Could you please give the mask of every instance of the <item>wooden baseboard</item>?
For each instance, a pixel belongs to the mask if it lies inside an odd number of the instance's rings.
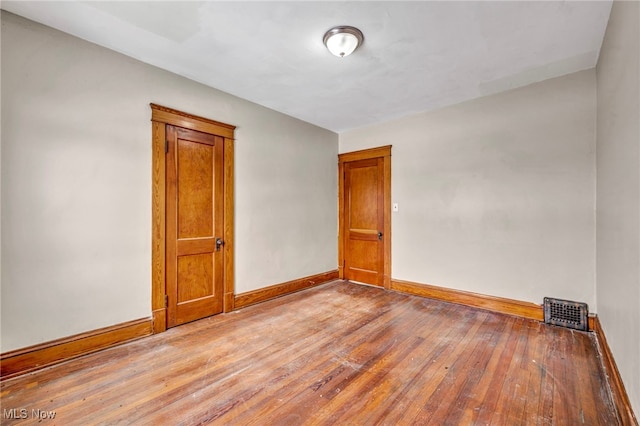
[[[451,289],[430,285],[398,280],[393,279],[391,283],[391,289],[397,291],[410,294],[484,309],[500,313],[507,314],[540,321],[544,321],[544,312],[542,306],[533,303],[498,297]]]
[[[248,292],[236,295],[234,305],[235,309],[239,309],[251,305],[305,289],[333,280],[338,279],[338,270],[327,272],[287,282]]]
[[[598,314],[590,313],[588,317],[588,331],[595,331],[595,322]]]
[[[596,316],[594,319],[594,328],[598,349],[602,358],[602,364],[609,382],[609,387],[611,390],[613,399],[621,421],[620,425],[633,425],[638,426],[638,422],[635,416],[627,393],[623,382],[601,325],[599,318]]]
[[[6,379],[69,360],[87,354],[114,346],[152,334],[152,318],[144,318],[123,323],[32,346],[0,354],[0,379]]]

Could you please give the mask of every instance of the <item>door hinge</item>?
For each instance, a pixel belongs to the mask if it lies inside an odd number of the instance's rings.
[[[168,295],[165,295],[165,308],[168,308]]]
[[[165,153],[168,153],[169,151],[169,141],[167,140],[165,140]]]

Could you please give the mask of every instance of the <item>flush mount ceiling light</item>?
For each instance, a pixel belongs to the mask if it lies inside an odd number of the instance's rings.
[[[361,31],[355,27],[347,26],[337,26],[327,31],[324,36],[323,41],[329,51],[334,55],[340,57],[344,57],[349,55],[359,47],[363,43],[364,37]]]

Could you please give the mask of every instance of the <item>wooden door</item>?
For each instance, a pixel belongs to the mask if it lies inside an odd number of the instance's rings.
[[[389,152],[387,156],[381,154],[380,149],[363,152],[344,154],[340,155],[341,183],[341,210],[341,234],[340,238],[342,263],[341,278],[379,286],[390,287],[389,269],[390,265],[390,220],[389,216],[390,202],[390,147],[385,147],[384,153]]]
[[[174,326],[222,312],[223,306],[223,254],[222,250],[223,220],[223,138],[209,134],[174,126],[166,125],[167,150],[166,171],[167,186],[166,194],[166,276],[168,327]]]

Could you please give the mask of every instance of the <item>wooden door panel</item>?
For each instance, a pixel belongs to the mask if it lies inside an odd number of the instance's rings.
[[[177,241],[177,255],[182,256],[192,254],[205,253],[209,253],[215,251],[215,238],[201,238],[197,239],[183,239]]]
[[[383,274],[384,258],[383,243],[380,237],[384,227],[383,208],[383,188],[384,171],[381,157],[363,160],[347,162],[344,167],[345,195],[345,238],[346,236],[344,273],[346,279],[377,285],[383,285]]]
[[[213,224],[214,218],[213,206],[214,188],[212,184],[214,180],[214,146],[204,143],[178,139],[177,155],[178,187],[178,238],[213,237],[214,228]]]
[[[377,162],[374,160],[368,160],[358,167],[349,166],[350,193],[349,226],[352,231],[361,229],[364,233],[368,230],[375,230],[377,235],[378,226],[377,195],[377,181],[378,177]]]
[[[212,306],[210,298],[203,298],[201,299],[197,299],[189,302],[189,305],[183,304],[177,306],[175,313],[175,325],[183,324],[211,316],[221,312],[221,310],[212,310]]]
[[[204,254],[181,256],[178,257],[177,277],[178,284],[178,293],[177,298],[178,304],[213,295],[213,275],[214,265],[212,253],[204,253]]]
[[[222,312],[223,307],[222,252],[216,245],[217,236],[222,236],[222,138],[213,135],[167,125],[168,154],[167,159],[167,275],[168,323],[170,327]]]
[[[348,250],[350,257],[348,272],[349,276],[348,279],[355,281],[378,285],[379,276],[378,275],[378,260],[377,255],[371,255],[371,248],[372,242],[377,245],[377,235],[375,241],[371,240],[366,240],[350,239]]]

